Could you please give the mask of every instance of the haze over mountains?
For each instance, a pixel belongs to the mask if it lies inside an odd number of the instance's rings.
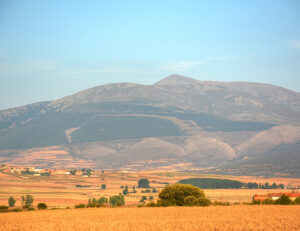
[[[21,107],[0,111],[0,162],[16,164],[33,164],[37,166],[58,167],[81,167],[139,169],[175,164],[184,166],[189,169],[203,168],[214,173],[295,176],[300,177],[300,93],[268,84],[240,82],[217,82],[201,81],[177,75],[172,75],[152,85],[142,85],[131,83],[122,83],[108,84],[88,89],[55,101],[37,103]]]

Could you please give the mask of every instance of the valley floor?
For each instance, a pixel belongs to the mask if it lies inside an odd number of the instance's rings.
[[[292,184],[295,185],[300,185],[300,179],[284,178],[268,178],[240,176],[241,177],[227,176],[205,175],[195,173],[173,172],[145,171],[139,172],[106,172],[97,176],[86,177],[67,175],[41,176],[26,176],[15,174],[8,174],[0,173],[0,205],[7,205],[9,196],[16,198],[16,207],[21,207],[21,195],[31,194],[34,198],[34,206],[41,202],[46,203],[49,208],[64,208],[68,207],[73,208],[75,204],[87,203],[89,198],[93,197],[97,198],[102,197],[108,197],[122,193],[124,186],[128,186],[130,192],[132,191],[132,187],[135,186],[137,192],[129,194],[125,196],[125,202],[126,206],[137,206],[140,202],[142,196],[150,197],[151,196],[156,200],[160,191],[168,184],[176,183],[182,179],[197,177],[214,177],[226,179],[240,180],[242,182],[253,182],[262,183],[267,182],[271,183],[276,182],[277,184],[282,183],[286,185]],[[236,203],[251,202],[254,194],[266,194],[272,192],[289,192],[292,190],[274,189],[205,189],[204,191],[206,196],[213,201],[218,201]],[[137,188],[137,183],[140,178],[145,178],[149,179],[151,188],[150,192],[143,193],[144,188]],[[106,189],[104,190],[99,186],[106,184]],[[152,188],[156,188],[157,192],[152,192]],[[77,187],[79,185],[88,187]],[[148,199],[146,202],[150,202]]]

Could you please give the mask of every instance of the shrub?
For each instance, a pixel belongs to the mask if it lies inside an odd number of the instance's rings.
[[[145,205],[147,207],[158,207],[158,204],[154,203],[155,202],[151,202]]]
[[[198,205],[201,206],[209,206],[211,203],[212,202],[208,199],[204,197],[200,197],[198,200]]]
[[[198,205],[198,198],[193,196],[188,196],[184,198],[184,205],[187,206],[194,206]]]
[[[298,197],[294,200],[295,205],[296,204],[300,204],[300,196]]]
[[[262,200],[262,204],[267,205],[274,204],[274,201],[271,199],[267,199],[263,201]]]
[[[102,184],[101,187],[101,189],[106,189],[106,184]]]
[[[263,203],[259,200],[255,201],[257,200],[253,200],[251,204],[254,205],[259,205]]]
[[[214,201],[212,204],[216,206],[228,206],[231,204],[228,202],[226,202]]]
[[[275,200],[275,204],[286,205],[288,205],[292,203],[291,199],[287,196],[283,194],[279,199]]]
[[[39,203],[37,206],[39,210],[47,209],[47,205],[44,203]]]
[[[142,190],[141,193],[151,193],[151,190],[147,189],[148,190]]]
[[[9,207],[7,206],[0,206],[0,212],[8,212]]]
[[[76,210],[77,209],[80,208],[85,208],[85,204],[77,204],[79,205],[75,205]]]
[[[185,184],[176,184],[172,185],[168,185],[159,193],[160,203],[163,206],[171,206],[169,205],[178,206],[183,206],[184,204],[184,198],[189,196],[193,196],[197,198],[204,197],[205,197],[204,192],[199,188],[191,185]]]
[[[21,212],[23,210],[19,208],[15,208],[15,209],[10,210],[13,212]]]

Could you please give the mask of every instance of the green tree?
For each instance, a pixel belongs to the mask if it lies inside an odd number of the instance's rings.
[[[22,207],[24,207],[25,201],[25,197],[23,196],[21,196],[21,203]]]
[[[47,205],[44,203],[39,203],[37,206],[39,210],[42,210],[47,209]]]
[[[286,205],[292,204],[290,203],[292,202],[291,199],[289,197],[283,194],[279,199],[275,200],[275,204]]]
[[[272,189],[276,189],[277,188],[277,184],[275,183],[273,183],[271,187]]]
[[[98,199],[94,198],[92,200],[92,205],[95,206],[97,205],[97,200]]]
[[[138,183],[138,187],[141,188],[149,188],[150,187],[149,182],[149,180],[144,178],[143,178],[139,180]]]
[[[101,187],[102,189],[106,189],[106,184],[102,184]]]
[[[125,190],[124,188],[123,193],[125,195],[129,194],[128,187],[129,186],[125,186]]]
[[[9,207],[14,207],[15,205],[16,200],[12,197],[9,197],[8,201]]]
[[[33,196],[30,195],[26,195],[25,198],[25,206],[26,208],[30,208],[34,200]]]
[[[270,186],[268,182],[266,182],[264,186],[265,189],[270,189]]]
[[[175,184],[171,185],[167,185],[159,194],[160,202],[163,206],[183,206],[184,204],[184,199],[189,196],[193,196],[197,198],[204,197],[205,197],[203,190],[197,187],[187,184]]]
[[[133,193],[134,193],[138,192],[135,190],[135,186],[133,186],[132,190],[133,188]]]

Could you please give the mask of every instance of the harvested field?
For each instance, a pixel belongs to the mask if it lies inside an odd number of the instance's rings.
[[[40,211],[34,211],[18,213],[4,213],[0,214],[0,231],[19,230],[27,231],[48,230],[111,230],[136,230],[140,231],[149,230],[162,230],[166,231],[183,230],[265,230],[263,231],[286,230],[293,231],[300,230],[300,222],[299,218],[300,212],[300,206],[229,206],[225,207],[221,206],[212,206],[208,207],[179,207],[157,208],[104,208],[82,209],[71,209]]]

